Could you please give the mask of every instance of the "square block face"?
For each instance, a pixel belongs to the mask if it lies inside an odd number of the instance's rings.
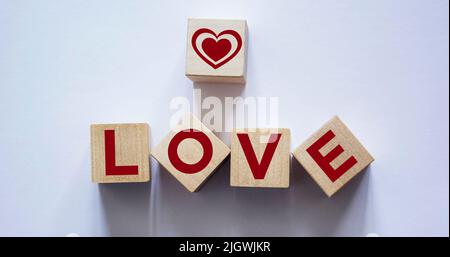
[[[165,169],[170,173],[184,186],[191,192],[196,192],[205,181],[212,175],[214,171],[230,153],[230,149],[202,123],[191,114],[187,114],[176,128],[170,131],[166,137],[161,141],[157,147],[152,150],[152,154]]]
[[[245,20],[224,20],[202,19],[188,19],[187,45],[186,64],[186,76],[195,82],[207,82],[234,83],[245,84],[247,40],[247,26]]]
[[[272,128],[270,129],[235,129],[231,136],[231,166],[230,185],[240,187],[258,187],[281,188],[285,188],[289,187],[290,153],[290,130],[282,128]]]
[[[114,183],[137,182],[146,182],[150,180],[149,149],[149,128],[148,124],[94,124],[90,126],[91,134],[91,154],[92,176],[92,181],[98,183]]]
[[[294,151],[294,156],[302,165],[305,169],[319,185],[328,196],[330,197],[361,171],[371,163],[374,159],[345,125],[336,115],[302,144]]]

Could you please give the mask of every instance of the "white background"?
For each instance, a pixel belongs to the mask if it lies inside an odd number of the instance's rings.
[[[132,1],[6,1],[0,0],[0,235],[64,236],[72,232],[82,236],[119,235],[219,235],[365,236],[369,232],[384,236],[449,236],[449,5],[447,1]],[[279,126],[291,128],[292,150],[335,114],[339,115],[376,159],[370,167],[329,200],[295,160],[292,165],[290,189],[242,189],[229,187],[229,164],[228,160],[198,193],[190,194],[152,158],[152,179],[150,183],[99,186],[90,182],[90,151],[89,124],[94,123],[129,122],[148,122],[152,128],[151,145],[155,146],[168,131],[171,116],[170,101],[178,95],[192,99],[193,84],[184,75],[187,17],[247,19],[249,28],[248,81],[246,87],[221,85],[195,85],[205,96],[255,96],[280,97]],[[221,134],[226,143],[229,135]]]

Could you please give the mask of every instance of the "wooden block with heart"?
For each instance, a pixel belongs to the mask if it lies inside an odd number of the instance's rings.
[[[246,63],[247,29],[247,25],[245,20],[226,20],[204,19],[188,19],[187,45],[186,64],[186,76],[195,82],[207,82],[230,83],[245,84]]]
[[[184,186],[191,192],[198,191],[201,185],[212,175],[215,170],[225,159],[229,155],[230,150],[218,137],[196,118],[191,114],[187,114],[181,120],[180,124],[169,132],[167,136],[152,151],[152,156],[156,158],[160,164],[180,182]]]
[[[289,187],[290,153],[290,129],[278,128],[264,129],[260,128],[250,129],[246,129],[235,129],[231,136],[231,162],[230,185],[240,187],[258,187],[281,188],[285,188]]]
[[[339,118],[335,116],[303,143],[294,151],[294,156],[322,189],[330,197],[355,176],[367,167],[374,159],[352,133]]]
[[[142,124],[94,124],[90,126],[91,134],[91,155],[92,181],[98,183],[113,183],[136,182],[145,182],[150,180],[149,149],[149,128],[148,124],[140,123]]]

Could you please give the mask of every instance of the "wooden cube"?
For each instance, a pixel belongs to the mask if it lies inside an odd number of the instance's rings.
[[[230,149],[202,123],[191,114],[187,114],[176,128],[172,129],[164,139],[152,151],[153,157],[189,191],[192,192],[198,191],[201,185],[212,175],[214,171],[225,159],[230,154]]]
[[[238,187],[258,187],[281,188],[285,188],[289,187],[290,153],[290,129],[278,128],[265,129],[259,128],[257,129],[234,129],[231,136],[231,164],[230,185]]]
[[[188,19],[187,45],[186,64],[186,76],[195,82],[209,82],[245,84],[247,41],[247,25],[245,20],[227,20],[205,19]]]
[[[145,182],[150,180],[149,147],[149,128],[148,124],[94,124],[90,126],[91,136],[91,153],[92,181],[98,183],[114,183],[137,182]]]
[[[335,116],[297,148],[294,152],[294,156],[318,184],[329,197],[331,196],[341,188],[356,175],[371,163],[374,159],[339,118]]]

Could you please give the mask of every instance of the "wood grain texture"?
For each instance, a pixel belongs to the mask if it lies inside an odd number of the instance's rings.
[[[247,30],[247,24],[245,20],[229,20],[207,19],[193,19],[188,19],[187,39],[186,62],[186,70],[185,75],[193,81],[196,82],[209,82],[243,84],[245,84],[247,55],[247,39],[248,35]],[[219,68],[215,69],[203,60],[195,51],[192,45],[192,38],[195,32],[202,28],[206,28],[212,30],[217,35],[223,31],[228,30],[233,30],[237,32],[242,39],[242,46],[236,56]]]
[[[290,141],[291,139],[290,130],[285,128],[261,128],[247,129],[234,129],[231,135],[231,161],[230,184],[231,186],[242,187],[257,187],[280,188],[289,188],[290,156]],[[258,162],[261,163],[261,159],[266,149],[266,147],[270,134],[276,133],[280,133],[281,137],[265,175],[264,179],[255,179],[243,150],[242,146],[237,136],[238,133],[248,133],[252,146],[257,158]]]
[[[367,167],[374,159],[358,140],[339,118],[335,116],[298,147],[294,152],[294,156],[311,176],[316,181],[326,194],[330,197],[340,189],[355,176]],[[357,163],[354,165],[333,182],[311,156],[307,151],[310,146],[330,130],[335,134],[335,137],[320,149],[320,153],[324,156],[337,146],[341,145],[344,151],[340,154],[330,163],[333,168],[336,169],[352,156],[356,159]]]
[[[148,124],[140,123],[134,124],[93,124],[90,126],[91,138],[91,155],[92,181],[96,183],[114,183],[137,182],[146,182],[150,180],[149,129]],[[104,131],[106,130],[114,130],[115,134],[115,152],[116,158],[115,162],[117,166],[126,165],[138,165],[138,175],[106,175],[105,164],[105,138]]]
[[[198,191],[199,189],[207,180],[225,159],[229,155],[230,151],[229,147],[222,142],[217,136],[196,118],[193,115],[189,113],[182,118],[180,124],[169,132],[164,138],[152,151],[152,156],[190,192]],[[175,168],[169,159],[168,148],[171,141],[178,132],[191,129],[195,129],[205,133],[212,143],[213,149],[213,153],[212,158],[208,165],[202,170],[193,174],[188,174],[181,172]],[[185,139],[179,144],[177,152],[180,159],[186,163],[193,164],[199,161],[203,155],[203,146],[194,139]]]

